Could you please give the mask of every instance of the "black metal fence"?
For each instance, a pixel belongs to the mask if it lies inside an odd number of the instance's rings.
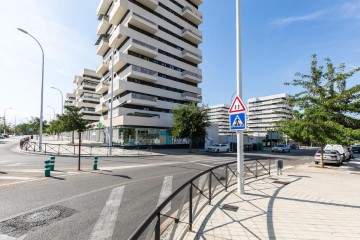
[[[196,217],[198,217],[201,211],[207,204],[211,204],[212,199],[217,195],[223,191],[227,191],[229,187],[237,183],[236,161],[220,165],[207,170],[195,176],[180,187],[175,191],[156,208],[136,230],[130,237],[129,240],[146,239],[144,240],[153,239],[157,240],[164,239],[177,239],[184,235],[188,230],[192,231],[192,225]],[[271,167],[274,162],[272,159],[251,159],[245,161],[245,168],[244,175],[245,179],[251,179],[270,174]]]
[[[36,152],[42,152],[46,154],[60,155],[64,155],[77,156],[79,153],[79,146],[77,145],[63,144],[59,144],[41,143],[41,149],[39,143],[29,141],[29,139],[20,139],[20,148],[25,151]],[[109,150],[109,146],[92,145],[86,144],[88,145],[81,145],[80,152],[81,150],[81,155],[86,156],[110,156]],[[111,156],[137,155],[152,155],[152,146],[144,149],[137,147],[131,149],[127,149],[113,146],[112,148],[112,152]]]

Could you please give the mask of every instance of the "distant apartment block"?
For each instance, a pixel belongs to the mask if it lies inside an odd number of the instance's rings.
[[[64,104],[65,108],[67,106],[75,107],[76,105],[76,97],[75,93],[67,93],[66,95],[66,99],[65,99]]]
[[[86,69],[86,67],[80,75],[75,76],[74,81],[77,87],[74,92],[75,98],[75,106],[80,108],[80,113],[83,113],[83,118],[91,122],[98,122],[100,119],[100,114],[95,112],[95,107],[100,103],[100,99],[101,95],[95,93],[96,86],[100,83],[101,78],[94,70]],[[68,95],[71,96],[73,95]]]
[[[217,105],[209,106],[208,110],[208,114],[210,122],[213,124],[217,124],[219,127],[219,136],[223,135],[230,136],[232,133],[229,128],[229,116],[228,112],[230,107],[228,104],[219,104]]]
[[[289,104],[289,95],[284,93],[280,94],[262,97],[248,99],[248,111],[247,115],[248,119],[247,127],[248,127],[247,131],[248,135],[255,137],[266,137],[274,139],[272,135],[276,123],[277,122],[284,119],[289,118],[292,108]]]
[[[99,22],[96,32],[98,36],[96,53],[101,59],[96,71],[101,80],[94,91],[101,97],[95,108],[95,112],[101,116],[100,121],[105,128],[110,126],[110,105],[113,100],[113,120],[114,134],[113,141],[123,145],[156,143],[167,144],[172,142],[167,130],[172,126],[172,110],[180,104],[187,104],[193,102],[200,103],[202,99],[199,85],[202,81],[202,71],[198,66],[202,61],[202,53],[198,46],[202,41],[202,34],[198,27],[202,22],[202,15],[198,8],[202,0],[124,0],[101,0],[97,9],[97,15]],[[111,99],[111,87],[112,71],[114,75],[113,87],[113,99]]]

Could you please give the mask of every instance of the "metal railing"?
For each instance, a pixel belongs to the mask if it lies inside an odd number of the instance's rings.
[[[222,164],[209,169],[197,175],[189,180],[176,190],[157,207],[136,230],[129,238],[129,240],[146,239],[153,239],[157,240],[164,239],[178,239],[185,234],[187,230],[192,231],[192,226],[195,219],[200,213],[206,205],[211,204],[212,199],[217,195],[223,191],[227,191],[229,187],[237,184],[236,161],[233,162]],[[245,161],[245,171],[244,175],[245,179],[249,179],[256,178],[261,176],[270,175],[272,159],[250,159]]]
[[[60,144],[42,143],[42,152],[46,154],[62,155],[73,156],[77,156],[79,152],[79,145],[72,144]],[[112,148],[112,152],[111,156],[115,156],[136,155],[152,155],[153,149],[152,147],[145,148],[143,149],[138,146],[130,149],[114,146]],[[105,146],[93,145],[85,144],[81,146],[81,156],[109,156],[109,147]],[[20,148],[25,151],[32,152],[40,152],[39,144],[36,142],[26,141],[22,139],[20,142]]]

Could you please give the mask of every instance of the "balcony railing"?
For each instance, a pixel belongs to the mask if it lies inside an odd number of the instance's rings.
[[[190,29],[183,29],[182,32],[183,34],[188,31],[189,32],[190,32],[195,35],[201,39],[202,39],[202,35],[201,35],[197,33],[194,33],[196,32]]]
[[[130,96],[133,98],[143,100],[151,101],[155,102],[159,99],[156,97],[151,96],[135,93],[130,93]]]
[[[183,50],[182,53],[183,55],[188,53],[189,54],[193,55],[201,59],[203,57],[200,55],[187,50]]]
[[[194,14],[195,15],[202,19],[202,14],[198,11],[197,11],[192,8],[188,6],[187,6],[183,8],[182,12],[184,12],[188,10]]]
[[[133,11],[133,15],[138,17],[148,22],[149,23],[150,23],[157,26],[158,25],[154,22],[138,14],[134,12]]]
[[[202,76],[192,72],[188,71],[183,71],[182,74],[182,76],[187,75],[194,76],[192,77],[200,78],[201,80]]]
[[[157,74],[157,72],[152,70],[141,67],[134,65],[132,65],[132,70],[143,73],[154,76],[158,75]]]
[[[150,49],[153,50],[155,50],[156,52],[157,48],[152,46],[148,44],[135,39],[132,39],[133,42],[140,45]]]

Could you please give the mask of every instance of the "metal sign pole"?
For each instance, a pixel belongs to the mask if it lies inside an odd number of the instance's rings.
[[[236,0],[236,50],[237,54],[236,58],[237,62],[237,94],[242,100],[242,67],[241,54],[242,56],[241,49],[241,28],[240,5],[240,0]],[[237,131],[237,169],[238,189],[238,193],[243,194],[244,194],[244,164],[243,141],[243,132],[241,131]]]

